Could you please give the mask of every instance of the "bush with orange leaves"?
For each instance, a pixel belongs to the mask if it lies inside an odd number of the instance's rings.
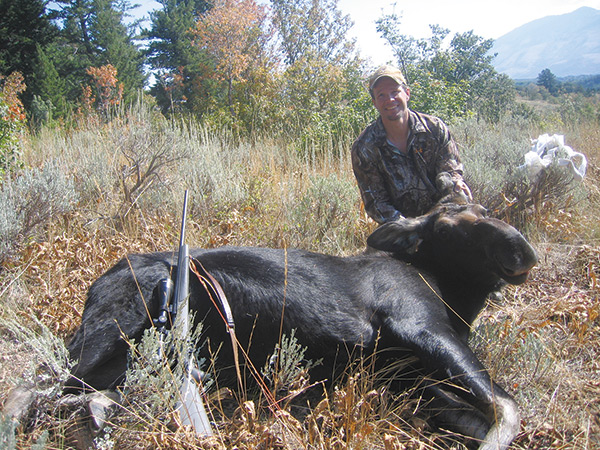
[[[24,108],[19,96],[26,88],[22,74],[18,72],[13,72],[7,77],[0,76],[0,175],[11,172],[16,168],[22,165],[20,158],[20,138],[24,130],[25,121],[26,117]]]
[[[123,95],[123,83],[119,82],[117,75],[117,70],[111,63],[100,67],[87,67],[86,72],[91,78],[91,84],[83,86],[82,91],[81,103],[78,110],[78,114],[89,119],[93,117],[96,113],[100,114],[104,119],[108,119],[111,109],[121,103]],[[93,120],[92,125],[97,125]]]

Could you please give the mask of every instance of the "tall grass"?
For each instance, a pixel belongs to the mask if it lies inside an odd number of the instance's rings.
[[[43,129],[26,144],[23,171],[3,181],[2,192],[21,192],[0,198],[0,233],[14,233],[0,241],[4,261],[0,274],[0,341],[3,351],[0,393],[16,382],[30,359],[21,342],[48,336],[38,324],[32,328],[33,336],[17,338],[12,323],[24,328],[39,322],[54,335],[67,340],[78,324],[89,284],[126,253],[173,249],[178,237],[181,192],[191,190],[188,242],[193,246],[248,245],[301,248],[339,255],[362,252],[367,235],[375,226],[363,213],[348,154],[354,136],[298,144],[279,137],[259,136],[246,140],[184,120],[168,121],[142,101],[104,123],[92,122],[70,129]],[[476,350],[496,379],[517,397],[524,410],[523,431],[514,448],[591,448],[598,440],[597,352],[600,317],[596,303],[600,273],[598,214],[600,197],[597,169],[600,132],[593,125],[551,129],[510,118],[494,126],[468,119],[451,127],[462,152],[466,176],[478,202],[528,233],[543,257],[531,284],[507,290],[503,304],[493,304],[482,317],[472,339]],[[157,411],[160,393],[147,387],[158,372],[132,374],[125,393],[128,406],[117,415],[105,434],[94,438],[101,448],[193,448],[201,444],[213,448],[465,448],[461,440],[429,426],[418,396],[391,392],[366,363],[349,373],[347,379],[328,391],[312,386],[297,359],[286,360],[293,376],[284,383],[293,387],[295,401],[274,412],[264,396],[238,398],[215,388],[209,392],[209,403],[220,429],[216,441],[200,443],[192,434],[173,431],[168,409]],[[568,144],[589,156],[590,172],[582,184],[574,184],[558,172],[547,178],[536,192],[519,170],[532,139],[543,133],[564,133]],[[66,448],[78,425],[52,392],[49,401],[20,431],[0,424],[0,433],[15,433],[18,446],[27,447],[48,430],[52,448]],[[150,339],[135,351],[155,353]],[[34,198],[33,193],[44,193],[26,208],[22,199]],[[21,207],[22,215],[7,213],[12,204]],[[303,354],[287,340],[288,353]],[[31,217],[28,222],[10,218]],[[318,390],[318,401],[311,397]]]
[[[168,122],[145,105],[138,104],[125,114],[102,126],[67,131],[45,130],[33,143],[27,156],[29,165],[35,166],[50,158],[58,162],[68,175],[74,179],[81,198],[78,209],[86,214],[89,221],[100,222],[118,229],[140,223],[142,216],[172,216],[183,189],[190,189],[192,201],[192,220],[198,220],[198,228],[209,230],[216,225],[221,228],[219,244],[231,242],[234,234],[238,243],[250,243],[268,245],[311,245],[316,249],[340,251],[349,248],[352,252],[358,244],[346,230],[356,228],[359,220],[359,200],[353,185],[349,156],[344,149],[351,144],[351,135],[345,145],[334,149],[315,149],[300,152],[292,142],[268,140],[241,142],[233,136],[208,130],[193,122]],[[312,231],[316,212],[323,215],[324,224]],[[198,245],[211,245],[202,240]]]

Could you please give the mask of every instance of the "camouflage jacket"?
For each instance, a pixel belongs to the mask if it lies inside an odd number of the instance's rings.
[[[410,110],[408,145],[408,153],[404,154],[388,142],[381,116],[365,129],[353,144],[351,153],[353,168],[367,213],[379,224],[404,216],[413,217],[426,213],[440,198],[441,194],[436,187],[435,179],[440,172],[448,172],[455,182],[462,179],[463,167],[460,161],[456,144],[444,122],[439,118]]]

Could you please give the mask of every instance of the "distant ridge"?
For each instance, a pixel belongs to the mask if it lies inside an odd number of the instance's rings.
[[[527,79],[536,78],[541,71],[548,68],[558,77],[600,74],[600,11],[589,7],[582,7],[570,13],[556,16],[548,16],[528,23],[504,35],[496,40],[491,51],[498,54],[492,62],[497,71],[508,75],[514,79]]]

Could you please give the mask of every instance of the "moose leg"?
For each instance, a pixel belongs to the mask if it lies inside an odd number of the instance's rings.
[[[492,381],[487,371],[472,351],[457,335],[452,328],[441,325],[434,331],[420,329],[413,333],[407,332],[410,327],[405,324],[392,327],[404,345],[412,349],[422,362],[426,370],[434,372],[439,380],[452,382],[465,391],[458,390],[459,396],[480,411],[490,424],[482,430],[483,424],[472,414],[466,416],[473,418],[470,424],[461,419],[456,420],[454,425],[461,430],[470,430],[469,434],[476,439],[481,439],[480,450],[502,450],[507,448],[518,433],[520,425],[520,418],[517,405],[510,395]]]
[[[428,405],[428,409],[434,413],[435,421],[441,426],[452,430],[479,442],[483,442],[487,433],[491,427],[488,418],[480,411],[471,404],[456,395],[452,387],[449,389],[438,382],[434,381],[427,384],[425,392],[429,400]]]
[[[127,366],[127,358],[128,344],[124,340],[118,325],[114,321],[107,323],[100,327],[90,327],[89,332],[85,325],[82,326],[68,347],[71,359],[77,362],[71,373],[71,377],[66,384],[66,392],[76,391],[81,389],[88,390],[102,390],[112,388],[123,379]]]

